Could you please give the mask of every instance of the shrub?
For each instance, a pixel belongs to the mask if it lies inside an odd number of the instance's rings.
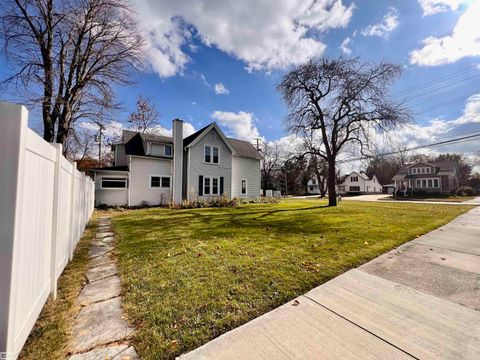
[[[472,188],[468,186],[460,186],[456,191],[455,195],[458,196],[470,196],[474,195],[475,192],[474,192],[473,188]]]
[[[270,198],[245,199],[241,198],[235,198],[229,199],[225,196],[220,197],[213,197],[209,199],[205,200],[193,200],[189,201],[185,200],[180,204],[169,203],[169,207],[172,209],[192,209],[196,208],[219,207],[235,207],[241,204],[276,204],[280,202],[278,199]]]

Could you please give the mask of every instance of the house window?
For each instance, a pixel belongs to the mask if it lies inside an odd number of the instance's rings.
[[[209,146],[205,146],[205,149],[204,160],[206,163],[210,163],[211,161],[211,147]]]
[[[432,188],[433,183],[432,179],[428,179],[428,188]]]
[[[358,182],[358,176],[351,176],[350,180],[352,181],[350,182]]]
[[[310,191],[313,191],[314,189],[314,187],[312,185],[310,188]]]
[[[150,179],[150,187],[153,188],[170,188],[170,177],[166,176],[151,176]]]
[[[314,179],[312,179],[312,184],[315,185],[316,184],[316,180]]]
[[[426,173],[430,173],[430,168],[428,168],[430,167],[426,168]]]
[[[205,177],[204,180],[204,194],[206,195],[210,195],[210,178]]]
[[[170,145],[165,145],[165,156],[171,156],[172,154],[172,146]]]
[[[425,168],[422,168],[421,171],[423,173],[425,173]]]
[[[246,195],[247,193],[247,180],[243,179],[242,181],[241,179],[241,193],[242,195]],[[313,191],[313,188],[312,189]]]
[[[127,179],[125,178],[116,178],[102,177],[101,182],[101,188],[104,189],[118,189],[127,188]]]
[[[358,186],[351,186],[349,187],[350,191],[354,192],[358,192],[360,191],[360,187]]]
[[[413,175],[414,174],[416,174],[416,170],[418,169],[414,168],[412,170]]]
[[[207,163],[211,163],[218,164],[219,162],[219,148],[214,146],[205,145],[204,149],[205,149],[204,161]]]
[[[170,188],[170,177],[162,177],[161,186],[163,188]]]
[[[212,194],[217,195],[218,193],[218,178],[212,178]]]
[[[424,178],[422,181],[422,187],[425,188],[427,187],[427,182]]]
[[[439,188],[439,183],[438,179],[434,179],[433,182],[434,180],[434,186],[435,188]]]
[[[416,181],[416,186],[417,188],[421,188],[421,181],[422,180],[418,179]]]

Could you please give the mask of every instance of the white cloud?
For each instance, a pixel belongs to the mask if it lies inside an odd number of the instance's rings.
[[[388,11],[380,23],[370,25],[366,27],[361,30],[361,34],[364,36],[372,36],[385,37],[395,29],[399,25],[398,16],[398,12],[394,7],[390,7]]]
[[[255,138],[260,137],[259,133],[254,123],[254,117],[253,113],[246,112],[240,111],[237,113],[232,112],[214,111],[211,116],[211,118],[217,121],[221,125],[226,128],[228,135],[234,137],[238,139],[247,141],[251,142]]]
[[[142,33],[148,42],[146,55],[154,71],[164,78],[182,72],[190,59],[184,51],[191,44],[193,35],[205,45],[215,47],[224,52],[245,62],[247,70],[264,70],[283,69],[290,65],[302,63],[309,59],[323,54],[326,46],[315,33],[323,33],[331,29],[347,26],[354,10],[354,4],[346,6],[339,0],[283,0],[269,1],[247,0],[199,0],[194,2],[161,0],[137,0],[132,4],[139,16]]]
[[[471,4],[469,8],[462,14],[453,30],[452,34],[441,38],[433,37],[429,37],[423,40],[423,48],[414,50],[410,54],[410,63],[425,66],[435,66],[447,64],[455,62],[465,57],[472,56],[480,56],[480,27],[478,24],[480,17],[480,0]]]
[[[218,95],[225,94],[225,95],[229,94],[229,90],[220,82],[221,83],[216,83],[214,87],[215,93]]]
[[[346,37],[342,42],[340,46],[341,51],[347,55],[351,55],[352,50],[348,47],[351,42],[351,38],[350,37]]]
[[[423,11],[423,16],[433,15],[434,14],[451,10],[457,10],[461,3],[466,1],[464,0],[418,0]]]

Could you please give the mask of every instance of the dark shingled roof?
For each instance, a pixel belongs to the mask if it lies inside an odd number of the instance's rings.
[[[127,171],[129,170],[128,166],[108,166],[110,167],[94,168],[90,170],[95,171],[101,170],[104,171]]]
[[[127,155],[147,156],[156,157],[162,157],[160,156],[156,156],[146,155],[146,141],[150,141],[162,143],[173,143],[173,138],[171,137],[161,136],[136,132],[135,131],[123,130],[122,137],[122,142],[119,144],[125,144],[125,151]],[[227,138],[227,140],[233,148],[235,152],[234,155],[237,156],[257,159],[261,159],[261,155],[250,142],[244,141],[231,138]],[[204,131],[212,124],[210,124],[183,139],[183,146],[185,147],[192,143],[197,138],[204,133]]]
[[[430,174],[412,174],[408,175],[408,168],[409,168],[417,164],[430,164],[436,168],[435,174],[441,171],[445,172],[454,172],[457,166],[456,162],[452,160],[445,160],[447,161],[427,162],[422,161],[404,165],[399,169],[395,176],[400,175],[406,175],[405,178],[414,178],[418,175],[423,176]]]
[[[261,159],[261,155],[260,154],[252,144],[246,141],[239,140],[231,138],[227,138],[227,139],[235,150],[235,155],[238,156],[256,159]]]
[[[187,137],[183,139],[183,146],[186,147],[202,134],[211,124],[208,125],[199,130]]]

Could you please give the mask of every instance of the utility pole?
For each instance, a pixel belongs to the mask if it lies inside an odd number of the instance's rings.
[[[98,142],[98,159],[100,165],[101,163],[101,158],[102,140],[102,130],[105,130],[105,128],[102,124],[98,124],[99,126],[99,131],[97,135],[95,137],[95,141]]]
[[[256,150],[259,151],[261,150],[260,146],[260,142],[261,138],[257,137],[253,139],[256,140]]]

